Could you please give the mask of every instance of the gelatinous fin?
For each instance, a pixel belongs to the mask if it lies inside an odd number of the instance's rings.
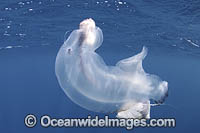
[[[147,101],[143,102],[137,102],[129,103],[123,107],[122,106],[122,110],[119,110],[119,111],[116,117],[119,118],[126,118],[126,119],[130,118],[139,119],[144,118],[149,119],[150,117],[150,101]]]
[[[136,70],[140,72],[144,72],[142,65],[142,60],[146,57],[148,50],[146,47],[143,47],[142,51],[138,54],[134,56],[121,60],[115,65],[119,67],[123,70],[129,72],[135,72]]]

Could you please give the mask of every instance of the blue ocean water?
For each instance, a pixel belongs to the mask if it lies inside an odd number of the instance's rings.
[[[15,132],[41,132],[45,133],[58,132],[62,133],[73,132],[114,132],[118,133],[125,132],[161,132],[165,133],[170,132],[196,132],[200,129],[199,125],[200,111],[199,101],[200,87],[200,19],[200,1],[196,0],[122,0],[46,0],[7,0],[5,1],[0,1],[0,132],[6,133]],[[93,116],[98,115],[101,117],[108,115],[113,118],[115,114],[107,114],[91,112],[84,109],[75,104],[64,94],[57,81],[55,74],[55,60],[57,53],[65,38],[64,34],[78,28],[78,24],[85,18],[93,18],[98,26],[102,29],[104,36],[104,40],[103,44],[97,51],[103,58],[108,65],[113,65],[119,60],[133,55],[141,51],[143,45],[149,48],[149,52],[143,63],[144,70],[149,73],[158,75],[164,80],[169,81],[169,96],[166,100],[166,105],[153,107],[151,113],[152,118],[176,118],[176,128],[139,128],[129,131],[123,128],[43,128],[38,124],[33,128],[27,128],[24,123],[24,119],[27,114],[33,114],[39,117],[46,114],[55,118],[86,118],[89,114]]]

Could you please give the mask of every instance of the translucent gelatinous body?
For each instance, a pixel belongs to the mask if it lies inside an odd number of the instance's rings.
[[[100,28],[96,27],[95,22],[91,19],[87,19],[80,23],[79,29],[73,31],[68,38],[64,43],[60,49],[57,56],[56,61],[55,69],[58,80],[60,85],[66,94],[72,101],[86,109],[99,112],[110,112],[119,111],[117,117],[130,118],[139,118],[144,117],[148,118],[150,111],[150,104],[149,100],[152,99],[162,103],[167,94],[168,90],[168,84],[166,81],[162,81],[158,76],[149,74],[144,72],[142,65],[143,60],[147,54],[147,48],[143,47],[142,51],[138,54],[128,58],[120,61],[114,66],[107,66],[102,59],[95,51],[103,42],[103,36],[102,32]]]

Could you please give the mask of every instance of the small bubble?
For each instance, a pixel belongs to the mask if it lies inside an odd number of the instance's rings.
[[[10,35],[6,30],[3,35],[6,36],[10,36]]]
[[[24,3],[22,2],[17,3],[20,5],[24,5]]]
[[[4,47],[7,49],[14,48],[11,46],[6,46],[8,47]]]
[[[23,33],[18,33],[20,34],[16,34],[19,35],[21,37],[25,37],[27,35]]]

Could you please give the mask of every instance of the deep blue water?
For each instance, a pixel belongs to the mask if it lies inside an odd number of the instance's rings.
[[[84,132],[94,132],[98,133],[103,132],[126,132],[127,130],[119,128],[42,128],[39,124],[32,128],[27,128],[24,124],[24,117],[28,114],[34,114],[38,117],[47,114],[56,118],[62,118],[75,117],[73,118],[86,117],[89,113],[93,116],[97,115],[104,116],[105,114],[88,111],[75,104],[64,94],[57,81],[54,70],[56,55],[65,38],[64,35],[66,31],[71,31],[77,28],[80,21],[86,18],[93,18],[98,26],[103,30],[104,38],[104,43],[97,51],[103,58],[108,65],[113,65],[119,60],[128,57],[137,53],[141,50],[143,45],[148,47],[149,53],[143,63],[144,68],[146,72],[159,75],[162,79],[169,82],[169,96],[166,101],[166,105],[153,107],[151,112],[152,118],[176,118],[176,128],[137,128],[128,132],[135,132],[139,133],[146,132],[161,132],[165,133],[169,132],[173,133],[178,132],[198,132],[200,129],[199,125],[200,111],[199,101],[200,87],[200,0],[142,0],[118,1],[110,0],[106,1],[86,0],[35,0],[31,1],[11,0],[2,0],[0,3],[0,132],[4,133],[33,132],[53,133]],[[112,113],[109,117],[115,117]]]

